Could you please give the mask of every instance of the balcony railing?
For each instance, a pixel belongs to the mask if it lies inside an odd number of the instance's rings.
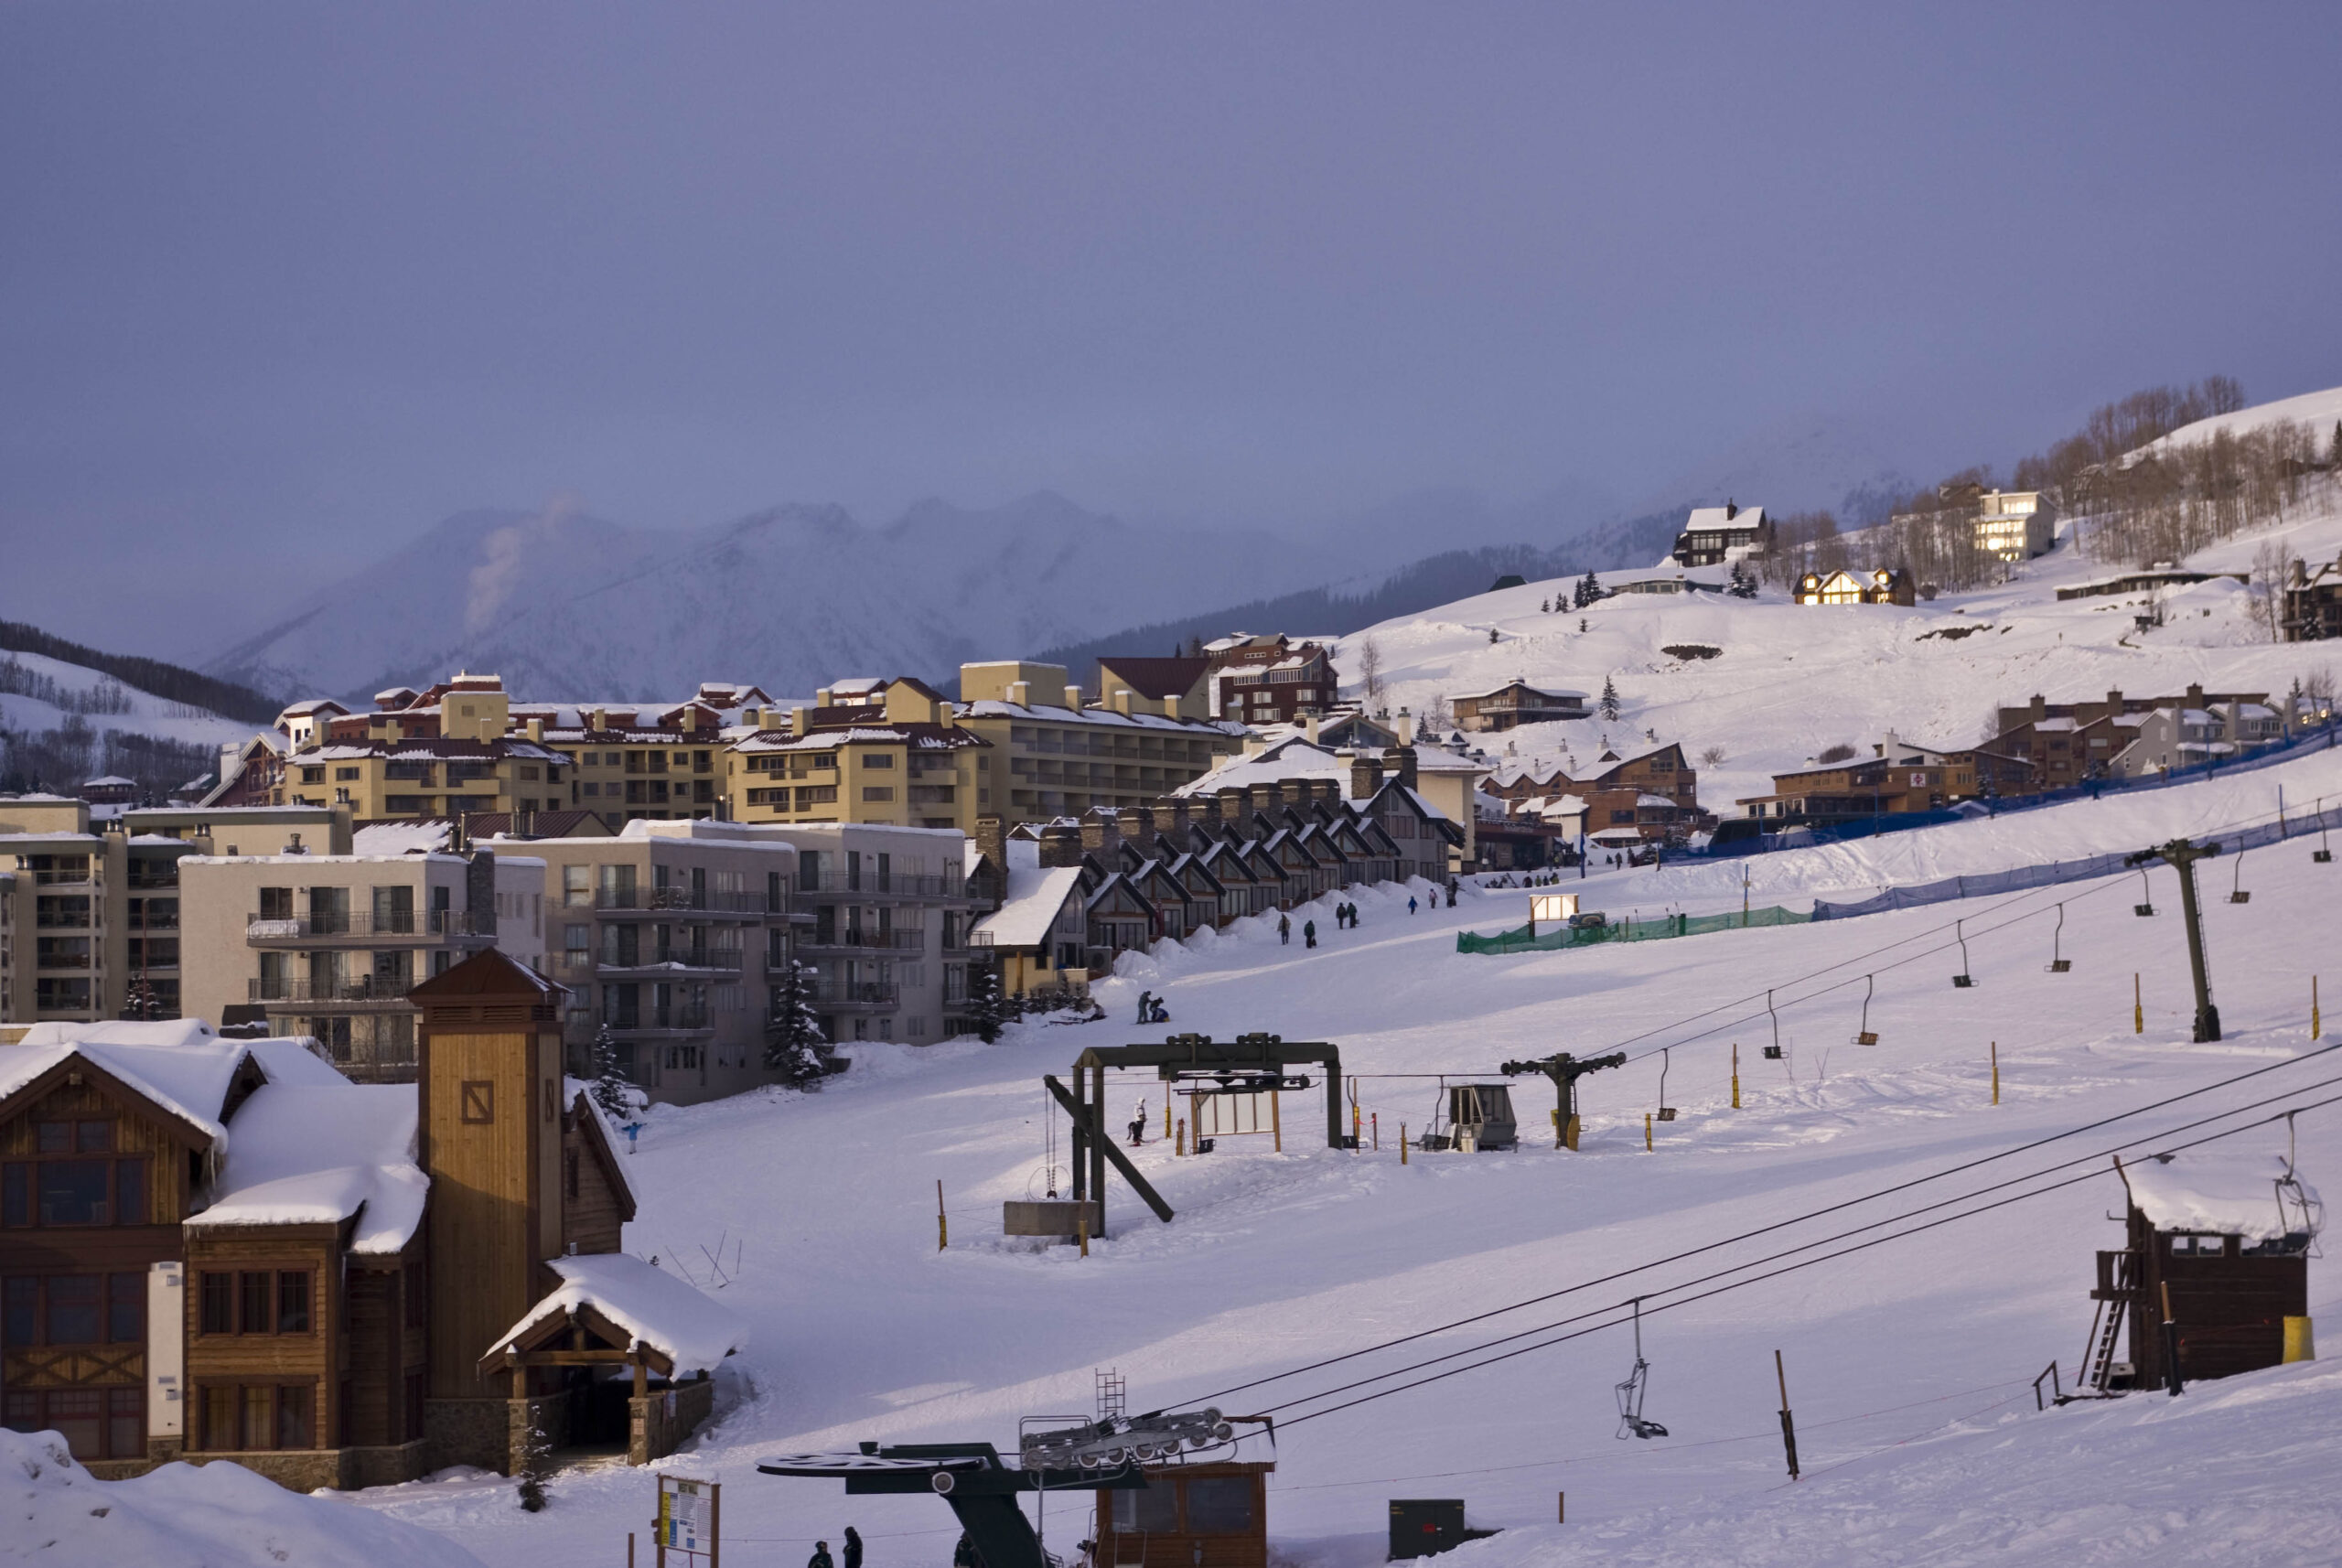
[[[810,950],[923,951],[925,933],[923,929],[896,929],[886,932],[868,931],[852,928],[828,936],[807,935],[800,937],[800,947]]]
[[[761,892],[697,891],[685,887],[596,887],[593,905],[597,910],[675,911],[698,911],[743,914],[787,913],[787,909],[769,909],[766,894]]]
[[[630,1011],[622,1009],[604,1016],[606,1025],[615,1034],[658,1032],[682,1032],[704,1031],[712,1026],[710,1008],[704,1003],[677,1003],[662,1008],[641,1008]]]
[[[81,929],[91,928],[94,923],[90,910],[53,911],[36,909],[35,929]]]
[[[80,971],[92,968],[92,957],[88,951],[73,952],[61,952],[50,950],[40,950],[36,953],[35,964],[38,969]]]
[[[63,886],[87,885],[94,880],[94,871],[85,866],[81,868],[57,869],[37,869],[32,873],[36,886]]]
[[[631,971],[667,967],[736,972],[743,969],[743,950],[685,947],[653,947],[642,949],[631,958],[607,951],[599,955],[598,966],[603,970]]]
[[[813,1002],[816,1006],[891,1006],[897,1003],[899,988],[894,983],[824,981],[813,987]]]
[[[251,942],[393,937],[439,940],[450,936],[495,935],[494,925],[486,918],[475,918],[469,910],[429,909],[394,912],[378,918],[371,908],[320,916],[269,917],[255,913],[248,914],[247,939]]]
[[[379,980],[370,974],[338,981],[321,982],[304,979],[252,979],[248,981],[248,1001],[254,1003],[280,1003],[313,1005],[340,1004],[403,1004],[414,981]]]
[[[948,887],[946,877],[865,870],[853,878],[842,871],[824,871],[817,877],[800,877],[801,890],[829,895],[854,895],[881,897],[941,897],[961,892],[956,881]]]

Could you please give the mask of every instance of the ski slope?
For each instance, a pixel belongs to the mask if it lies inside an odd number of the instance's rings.
[[[102,672],[31,652],[0,652],[0,663],[14,662],[28,673],[53,680],[64,691],[85,696],[102,688],[116,688],[127,699],[128,712],[77,714],[53,703],[22,693],[0,692],[0,728],[35,733],[61,728],[77,717],[96,736],[118,730],[213,747],[250,737],[252,726],[185,703],[172,702],[133,688]]]
[[[645,1203],[627,1246],[712,1285],[752,1323],[752,1348],[726,1369],[719,1419],[667,1467],[723,1480],[729,1560],[793,1563],[854,1522],[878,1568],[945,1562],[956,1531],[931,1498],[844,1498],[835,1484],[757,1477],[758,1457],[872,1440],[1014,1439],[1020,1416],[1087,1412],[1094,1368],[1120,1369],[1135,1411],[1198,1402],[1279,1415],[1269,1530],[1284,1563],[1354,1568],[1382,1559],[1387,1498],[1459,1496],[1497,1537],[1465,1549],[1457,1568],[1573,1563],[2314,1563],[2342,1556],[2332,1432],[2342,1420],[2342,1377],[2325,1364],[2275,1369],[2188,1391],[2036,1413],[2029,1381],[2056,1358],[2069,1385],[2090,1324],[2094,1251],[2121,1242],[2111,1147],[2131,1157],[2187,1139],[2181,1123],[2273,1094],[2288,1105],[2341,1094],[2342,1056],[2309,1060],[2310,977],[2326,961],[2341,871],[2297,840],[2245,859],[2246,904],[2224,901],[2231,865],[2208,869],[2207,929],[2226,1039],[2193,1045],[2182,933],[2165,871],[2154,919],[2134,917],[2135,877],[1820,924],[1550,953],[1458,956],[1455,933],[1518,924],[1524,894],[1482,890],[1411,916],[1399,890],[1361,891],[1362,929],[1338,932],[1323,907],[1316,951],[1254,918],[1144,961],[1097,987],[1112,1023],[1017,1026],[998,1045],[855,1046],[854,1071],[812,1097],[777,1092],[651,1113],[632,1169]],[[1178,1213],[1162,1225],[1112,1179],[1108,1237],[1085,1258],[1000,1237],[999,1203],[1046,1189],[1042,1078],[1087,1047],[1162,1036],[1128,1024],[1140,989],[1166,993],[1176,1028],[1224,1037],[1254,1029],[1338,1043],[1375,1150],[1327,1151],[1317,1090],[1286,1097],[1283,1153],[1250,1136],[1180,1159],[1155,1136],[1133,1155]],[[1978,870],[2197,830],[2342,784],[2342,755],[2319,752],[2256,775],[1749,862],[1765,903],[1974,864]],[[362,1495],[361,1501],[510,1568],[616,1561],[651,1506],[646,1477],[605,1466],[564,1473],[544,1514],[523,1515],[509,1481],[458,1474]],[[1552,1091],[1533,1078],[1514,1087],[1529,1146],[1514,1154],[1397,1155],[1398,1125],[1421,1130],[1444,1075],[1485,1079],[1503,1058],[1616,1048],[1635,1059],[1585,1080],[1583,1151],[1539,1146]],[[2076,1186],[1680,1305],[1694,1279],[2068,1160]],[[1346,1410],[1335,1386],[1580,1313],[1580,1337]],[[1843,1203],[1851,1209],[1297,1379],[1254,1380]],[[1719,901],[1716,866],[1611,872],[1575,884],[1592,908]],[[1871,1194],[2115,1113],[2263,1068],[2262,1077],[1892,1198]],[[1624,1303],[1639,1294],[1660,1442],[1617,1441],[1612,1390],[1634,1359]],[[2298,1119],[2303,1175],[2342,1183],[2342,1105]],[[1807,1479],[1785,1485],[1776,1411],[1774,1350],[1783,1353]],[[1155,1082],[1116,1074],[1110,1120],[1163,1113]],[[1059,1497],[1044,1521],[1059,1553],[1088,1535],[1085,1503]],[[2327,1259],[2311,1262],[2311,1310],[2332,1320],[2342,1283]],[[2057,901],[2070,973],[2045,972]],[[1869,974],[1875,1047],[1852,1045]],[[1643,1133],[1663,1081],[1680,1118]],[[936,1251],[936,1182],[950,1204],[951,1248]],[[1973,989],[1954,989],[1962,920]],[[1766,1061],[1771,988],[1784,1055]],[[2283,1126],[2258,1130],[2249,1146],[2283,1152]]]

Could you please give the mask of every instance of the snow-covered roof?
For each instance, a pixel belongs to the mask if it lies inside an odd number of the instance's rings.
[[[252,1093],[235,1112],[232,1141],[211,1205],[186,1221],[190,1230],[358,1220],[349,1246],[353,1252],[380,1255],[398,1252],[412,1240],[423,1218],[428,1179],[415,1164],[418,1096],[411,1086],[305,1083],[269,1084]]]
[[[1742,508],[1729,514],[1725,506],[1691,508],[1683,532],[1720,531],[1729,529],[1754,529],[1765,523],[1765,510],[1763,506]]]
[[[417,822],[384,822],[358,828],[352,838],[352,849],[356,854],[391,856],[416,853],[444,852],[449,848],[454,824],[447,820],[428,820]]]
[[[2282,1202],[2278,1184],[2289,1172],[2284,1159],[2265,1150],[2213,1145],[2168,1157],[2155,1156],[2122,1166],[2133,1202],[2156,1230],[2239,1234],[2250,1240],[2271,1240],[2304,1230],[2304,1210],[2290,1197]],[[2323,1210],[2315,1190],[2302,1183],[2301,1198],[2307,1204],[2308,1229],[2315,1230]]]
[[[615,1157],[622,1144],[622,1138],[615,1123],[601,1109],[593,1096],[591,1081],[564,1077],[564,1102],[591,1119],[600,1134],[606,1151]],[[624,1161],[614,1158],[608,1162],[609,1173],[626,1206],[636,1210],[639,1208],[639,1195],[633,1187]]]
[[[1225,788],[1249,789],[1257,784],[1275,784],[1287,779],[1330,779],[1338,781],[1347,796],[1351,776],[1350,760],[1331,750],[1295,736],[1268,746],[1253,755],[1226,757],[1209,770],[1172,791],[1178,797],[1209,796]]]
[[[14,1047],[0,1047],[0,1100],[11,1096],[62,1062],[78,1056],[206,1136],[215,1149],[226,1146],[228,1133],[219,1115],[233,1077],[251,1053],[249,1042],[221,1038],[198,1019],[163,1022],[38,1023],[32,1025]]]
[[[550,1318],[565,1318],[577,1308],[589,1307],[671,1362],[675,1374],[710,1369],[747,1343],[747,1327],[739,1316],[692,1285],[628,1253],[565,1255],[546,1261],[564,1281],[490,1347],[487,1355],[495,1356]]]
[[[135,787],[136,780],[113,775],[107,775],[89,779],[84,781],[82,788],[103,788]]]
[[[1058,915],[1077,888],[1082,875],[1080,866],[1042,869],[1010,868],[1006,874],[1007,894],[1000,909],[978,921],[972,929],[989,935],[994,948],[1033,947],[1047,941]]]
[[[1125,714],[1110,709],[1086,708],[1079,711],[1044,704],[1020,705],[1003,701],[989,699],[958,705],[957,712],[962,718],[1009,718],[1057,724],[1090,724],[1123,728],[1140,728],[1187,733],[1217,731],[1227,727],[1221,724],[1207,720],[1167,717],[1164,715],[1140,712]]]

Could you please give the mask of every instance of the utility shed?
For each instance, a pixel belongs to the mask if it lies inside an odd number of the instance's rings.
[[[2284,1357],[2284,1318],[2307,1316],[2307,1251],[2323,1218],[2318,1194],[2294,1176],[2289,1162],[2272,1154],[2212,1147],[2123,1166],[2130,1195],[2127,1253],[2100,1253],[2101,1290],[2114,1294],[2128,1281],[2132,1360],[2141,1384],[2161,1383],[2161,1333],[2166,1288],[2171,1319],[2176,1324],[2182,1380],[2222,1377],[2279,1364]]]
[[[1144,1489],[1101,1489],[1097,1492],[1097,1568],[1268,1568],[1264,1477],[1275,1468],[1273,1462],[1225,1461],[1144,1467],[1147,1485]]]

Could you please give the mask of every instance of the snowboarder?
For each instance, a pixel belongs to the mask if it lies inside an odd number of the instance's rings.
[[[1408,903],[1408,908],[1411,917],[1418,912],[1418,902],[1416,897],[1411,894]]]
[[[1291,923],[1287,915],[1281,913],[1278,925],[1281,945],[1289,945],[1291,931]]]
[[[854,1527],[847,1526],[843,1533],[843,1568],[862,1568],[864,1554],[863,1541]]]
[[[1145,1102],[1141,1100],[1129,1124],[1129,1142],[1132,1147],[1142,1147],[1146,1122]]]
[[[1314,949],[1316,945],[1316,931],[1314,919],[1305,921],[1304,930],[1305,948]]]
[[[1154,1022],[1153,1014],[1154,998],[1151,992],[1143,991],[1137,1004],[1137,1022],[1142,1026]]]
[[[808,1562],[807,1568],[833,1568],[833,1562],[828,1551],[826,1541],[817,1541],[816,1550]]]

